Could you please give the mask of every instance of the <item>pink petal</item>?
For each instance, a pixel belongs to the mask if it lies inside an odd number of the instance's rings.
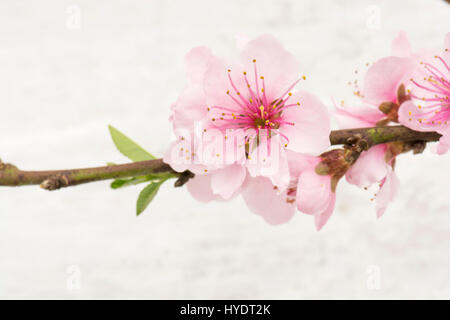
[[[438,124],[434,125],[428,124],[422,120],[427,117],[423,114],[423,110],[418,108],[416,104],[411,101],[406,101],[400,106],[398,114],[399,122],[403,125],[413,130],[418,131],[426,132],[431,131],[436,131],[440,126]]]
[[[239,33],[235,35],[236,45],[239,50],[243,50],[245,46],[246,46],[250,39],[249,38],[246,34],[243,33]]]
[[[338,122],[339,128],[344,129],[351,128],[355,128],[370,127],[375,126],[378,121],[379,121],[386,116],[376,108],[363,105],[360,105],[356,107],[344,107],[336,106],[334,114]]]
[[[282,118],[294,123],[294,125],[284,124],[280,126],[280,132],[287,136],[289,140],[287,148],[293,151],[306,154],[317,155],[324,152],[330,145],[329,134],[330,136],[330,122],[329,115],[325,106],[314,96],[305,92],[293,94],[289,99],[289,103],[293,103],[300,102],[300,106],[295,106],[285,109],[282,114]]]
[[[324,211],[314,214],[316,228],[319,232],[325,224],[326,224],[334,210],[336,199],[336,194],[333,192],[331,192],[331,197],[329,202],[328,205]]]
[[[298,178],[304,171],[312,169],[321,161],[319,157],[314,156],[306,155],[288,150],[286,150],[286,153],[288,161],[288,165],[291,177],[292,178]]]
[[[405,31],[400,31],[402,32],[399,32],[396,38],[392,41],[391,46],[391,51],[393,56],[402,57],[411,57],[412,53],[411,45],[408,39],[407,35]]]
[[[436,149],[437,154],[441,155],[446,153],[450,148],[450,129],[448,129],[445,131],[439,132],[443,135],[440,139],[438,145]]]
[[[207,106],[219,106],[233,109],[239,112],[240,108],[238,104],[231,99],[230,94],[238,100],[236,92],[232,86],[228,77],[228,73],[230,75],[237,90],[245,99],[249,98],[246,84],[242,73],[243,69],[239,64],[220,58],[213,58],[210,62],[204,78],[204,89]],[[230,95],[226,94],[229,90]]]
[[[208,171],[215,170],[224,167],[224,162],[215,156],[207,158],[205,155],[208,146],[214,143],[204,142],[191,131],[180,129],[175,131],[178,139],[170,145],[163,158],[163,161],[171,166],[175,171],[180,172],[187,170],[189,170],[196,174],[203,174]],[[212,157],[215,161],[209,161]]]
[[[211,175],[207,174],[197,175],[192,179],[189,180],[186,185],[188,190],[191,194],[197,201],[204,202],[209,202],[213,200],[218,200],[220,197],[214,194],[213,194],[211,186]]]
[[[270,139],[260,139],[259,145],[250,153],[249,158],[246,163],[246,166],[249,172],[252,177],[262,176],[270,179],[275,186],[277,186],[280,191],[284,191],[288,185],[290,180],[288,161],[286,153],[280,145],[279,136],[275,136]],[[269,154],[267,142],[271,144],[270,152]]]
[[[273,185],[268,178],[260,177],[252,178],[248,177],[244,188],[242,192],[242,195],[247,205],[252,212],[262,217],[267,223],[274,225],[285,223],[291,219],[295,212],[295,205],[286,201],[287,197],[285,192],[280,194],[274,189]]]
[[[256,39],[248,42],[241,53],[242,62],[245,68],[249,75],[253,75],[254,65],[253,60],[256,59],[256,64],[258,72],[258,76],[264,76],[266,84],[266,94],[273,99],[277,98],[287,90],[292,83],[300,77],[299,68],[299,63],[293,55],[284,49],[281,43],[271,35],[262,35]]]
[[[211,173],[211,186],[213,193],[219,195],[226,200],[230,199],[235,193],[242,185],[244,181],[246,174],[246,170],[244,166],[237,164],[233,164],[235,165],[230,165],[222,169],[217,170]]]
[[[196,84],[192,84],[185,87],[181,93],[177,100],[172,106],[172,116],[173,126],[175,130],[180,129],[194,130],[195,123],[199,121],[207,115],[207,109],[205,97],[203,91],[203,86]]]
[[[195,47],[186,54],[184,59],[185,63],[186,75],[189,83],[198,84],[202,84],[207,69],[210,62],[214,57],[210,49],[206,47]]]
[[[304,213],[309,214],[318,214],[325,211],[327,209],[332,198],[331,184],[331,180],[329,176],[320,176],[315,173],[314,169],[311,169],[304,172],[300,175],[297,187],[297,208]]]
[[[384,213],[389,203],[393,201],[397,193],[399,184],[398,178],[392,168],[393,167],[389,167],[389,171],[376,197],[376,209],[377,217],[380,218]]]
[[[444,42],[444,50],[446,49],[448,50],[444,51],[444,56],[447,63],[448,64],[450,64],[450,32],[446,34]]]
[[[412,60],[407,58],[393,57],[388,57],[379,60],[370,67],[367,72],[364,81],[364,87],[363,92],[366,100],[371,103],[378,105],[383,102],[388,101],[397,102],[397,90],[399,85],[403,83],[407,85],[409,78],[408,76],[414,65]]]
[[[185,66],[187,79],[187,83],[177,100],[172,106],[172,113],[171,118],[175,130],[182,128],[190,130],[193,130],[195,122],[196,122],[205,117],[207,113],[207,107],[203,87],[203,82],[205,74],[210,62],[213,58],[211,51],[205,47],[196,47],[185,55]]]
[[[386,175],[388,171],[388,165],[385,160],[385,154],[387,149],[386,145],[376,145],[368,150],[363,152],[358,159],[354,165],[347,171],[346,176],[346,180],[350,183],[362,188],[363,187],[367,187],[382,180]]]

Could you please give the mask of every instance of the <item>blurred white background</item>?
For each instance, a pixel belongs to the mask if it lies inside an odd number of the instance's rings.
[[[310,216],[298,214],[289,224],[273,227],[249,212],[241,198],[225,203],[199,204],[183,189],[173,189],[170,183],[165,185],[147,211],[137,219],[135,215],[135,201],[141,187],[112,191],[106,181],[49,193],[36,187],[0,188],[0,298],[287,298],[450,298],[450,242],[449,155],[438,157],[428,151],[420,156],[404,155],[398,159],[397,170],[402,186],[397,200],[380,220],[376,220],[371,191],[360,190],[343,182],[339,185],[337,206],[332,218],[321,232],[317,232]],[[292,0],[222,1],[53,0],[31,1],[1,0],[0,8],[0,158],[24,169],[52,169],[103,165],[106,161],[127,162],[115,149],[108,135],[107,124],[113,124],[160,157],[172,139],[168,108],[184,84],[183,56],[191,47],[204,44],[212,47],[216,53],[225,54],[233,48],[236,34],[246,34],[252,37],[265,33],[273,34],[298,57],[308,78],[305,88],[321,97],[331,107],[330,96],[341,100],[352,96],[347,82],[354,79],[354,70],[390,52],[390,42],[399,30],[406,30],[414,46],[441,48],[444,36],[449,30],[450,5],[441,0],[365,1],[296,1]]]

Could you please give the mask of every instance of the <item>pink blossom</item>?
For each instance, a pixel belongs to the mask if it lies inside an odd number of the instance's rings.
[[[268,181],[277,188],[278,193],[284,192],[289,184],[290,177],[286,152],[291,151],[308,154],[320,154],[330,146],[329,137],[330,130],[329,119],[326,109],[320,101],[309,93],[294,91],[294,87],[306,77],[299,75],[299,63],[273,36],[265,35],[243,44],[245,38],[239,37],[242,49],[238,58],[227,60],[214,56],[209,49],[202,47],[192,49],[185,57],[187,83],[179,97],[173,105],[171,118],[176,139],[163,159],[177,171],[192,170],[197,176],[188,184],[188,188],[195,197],[203,201],[214,200],[218,197],[228,199],[240,192],[245,185],[252,185],[250,177],[262,177],[257,181]],[[232,153],[226,146],[232,141]]]
[[[420,63],[416,63],[417,77],[411,79],[410,94],[413,100],[403,103],[400,109],[399,116],[399,121],[404,125],[416,131],[435,131],[443,135],[437,148],[437,153],[442,154],[448,151],[450,147],[450,61],[450,33],[447,33],[445,40],[444,49],[442,53],[434,56],[433,58],[425,58]]]
[[[364,101],[377,107],[384,102],[388,102],[398,103],[398,87],[402,84],[406,85],[414,71],[414,63],[422,56],[417,53],[412,52],[410,44],[405,32],[401,31],[391,43],[391,56],[385,57],[380,59],[370,66],[365,75],[362,93],[364,97]]]
[[[361,104],[357,107],[350,107],[336,106],[336,115],[341,129],[360,127],[375,127],[382,121],[397,121],[397,111],[400,105],[406,103],[407,97],[401,85],[407,83],[408,79],[414,71],[414,63],[420,55],[412,52],[411,47],[405,33],[401,32],[392,43],[392,56],[380,59],[371,66],[367,71],[364,78],[364,87],[361,97]],[[398,181],[393,168],[395,160],[388,144],[380,144],[372,147],[368,150],[361,153],[358,159],[346,173],[346,181],[361,188],[365,188],[377,183],[380,187],[375,199],[377,216],[381,217],[385,211],[389,202],[393,201],[397,192]],[[383,103],[392,109],[383,111]]]
[[[376,213],[380,218],[386,209],[389,202],[393,201],[397,192],[398,182],[393,167],[396,158],[388,159],[387,154],[390,147],[386,144],[372,146],[368,151],[363,151],[357,160],[345,174],[347,182],[355,185],[361,188],[366,188],[378,182],[380,189],[375,197],[376,205]],[[357,119],[360,123],[360,127],[372,127],[376,125],[376,118],[371,113],[367,113],[367,109],[363,108],[360,115],[355,107],[352,112],[348,111],[343,112],[341,108],[337,108],[338,121],[342,124],[341,129],[350,128],[347,126]]]

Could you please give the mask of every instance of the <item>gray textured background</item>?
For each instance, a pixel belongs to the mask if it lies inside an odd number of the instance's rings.
[[[299,214],[287,225],[272,227],[248,211],[241,198],[227,203],[199,204],[183,189],[175,190],[166,183],[148,211],[137,219],[134,214],[138,187],[113,192],[105,182],[49,193],[34,187],[0,189],[0,298],[450,298],[450,242],[449,155],[438,157],[428,152],[420,156],[401,156],[397,169],[402,185],[398,198],[380,221],[376,219],[370,192],[343,183],[339,185],[336,211],[322,232],[316,232],[311,217]],[[107,124],[114,124],[157,155],[162,155],[172,137],[168,119],[169,107],[184,84],[183,56],[191,47],[201,44],[211,46],[216,53],[226,54],[234,44],[234,35],[241,33],[254,37],[263,33],[274,33],[301,61],[304,72],[308,77],[305,88],[318,95],[330,106],[330,96],[340,99],[352,96],[346,82],[355,78],[354,70],[388,53],[391,39],[401,29],[407,30],[414,45],[440,48],[449,26],[450,6],[439,0],[371,1],[163,1],[29,1],[1,0],[0,8],[0,157],[25,169],[46,169],[100,165],[108,161],[122,162],[126,161],[114,148],[108,136]]]

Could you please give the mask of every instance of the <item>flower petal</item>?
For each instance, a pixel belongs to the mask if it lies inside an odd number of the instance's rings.
[[[407,35],[405,31],[400,31],[394,40],[392,41],[391,46],[391,51],[393,56],[402,57],[409,57],[413,54],[412,53],[411,45],[408,39]]]
[[[444,42],[444,55],[445,59],[448,64],[450,63],[450,32],[446,34]]]
[[[321,212],[314,214],[316,228],[319,232],[325,224],[326,224],[334,210],[336,199],[336,194],[332,191],[331,194],[330,200],[326,209]]]
[[[321,160],[319,157],[314,156],[306,155],[288,150],[286,150],[286,153],[288,161],[288,165],[291,177],[297,179],[300,175],[302,173],[307,170],[313,169]]]
[[[285,223],[289,221],[295,213],[295,204],[293,203],[287,202],[287,196],[285,192],[278,194],[270,180],[263,177],[258,177],[254,178],[248,177],[244,188],[242,192],[242,195],[247,205],[252,212],[262,217],[267,223],[274,225]]]
[[[207,69],[210,62],[214,57],[210,49],[206,47],[195,47],[186,54],[184,59],[185,63],[186,75],[189,83],[202,84]]]
[[[402,104],[399,109],[398,116],[399,114],[399,122],[405,126],[413,130],[425,132],[438,130],[438,128],[445,126],[436,124],[435,125],[429,124],[424,120],[426,116],[423,111],[423,109],[420,109],[416,104],[411,101],[407,101]]]
[[[185,87],[179,96],[177,100],[172,106],[172,118],[173,126],[174,130],[185,129],[192,131],[194,130],[195,123],[199,121],[207,115],[207,111],[206,102],[202,86],[197,84],[192,84]]]
[[[209,202],[213,200],[218,200],[220,197],[214,194],[213,194],[211,186],[211,175],[207,174],[199,174],[193,178],[188,181],[186,185],[188,190],[191,194],[197,201],[204,202]]]
[[[375,108],[363,105],[360,105],[356,107],[345,107],[335,106],[335,110],[334,114],[338,122],[339,128],[344,129],[351,128],[355,128],[368,127],[375,126],[378,121],[379,121],[386,116],[382,112]]]
[[[393,201],[396,195],[398,190],[399,182],[397,177],[393,169],[389,165],[389,171],[384,180],[376,197],[376,209],[377,217],[380,218],[384,213],[389,203]]]
[[[284,191],[289,184],[290,178],[287,155],[285,151],[280,144],[280,136],[274,136],[269,139],[265,138],[261,133],[259,140],[259,144],[249,155],[246,165],[250,175],[253,177],[261,176],[269,178],[272,182],[280,191]]]
[[[436,148],[436,153],[440,155],[445,154],[450,148],[450,129],[448,129],[448,130],[440,132],[442,135]]]
[[[318,214],[325,211],[329,206],[332,196],[330,176],[321,176],[315,173],[314,169],[311,169],[304,172],[300,175],[297,187],[297,208],[302,212],[308,214]]]
[[[295,105],[284,110],[282,116],[286,121],[295,123],[294,125],[286,124],[281,125],[279,131],[288,137],[289,141],[287,148],[293,151],[306,154],[317,155],[325,151],[330,145],[329,134],[330,136],[330,122],[329,115],[326,108],[314,95],[304,92],[293,94],[290,98],[288,103],[293,103],[300,102],[300,106]]]
[[[361,188],[363,187],[367,187],[382,180],[387,174],[389,165],[385,162],[385,155],[387,147],[383,144],[372,147],[367,151],[362,152],[360,156],[354,165],[347,171],[346,176],[346,180],[350,183],[355,185]]]
[[[397,94],[398,86],[403,83],[406,84],[409,78],[409,75],[414,66],[413,59],[396,57],[387,57],[379,60],[368,69],[364,79],[363,95],[368,102],[378,105],[383,102],[388,101],[397,102]]]
[[[217,170],[211,173],[211,187],[214,194],[219,195],[223,198],[227,200],[231,198],[235,193],[242,185],[244,181],[246,174],[246,170],[244,166],[237,164],[233,164],[235,165],[230,165],[222,169]]]
[[[256,39],[248,42],[242,51],[241,56],[242,62],[247,72],[253,75],[254,63],[252,62],[255,58],[258,76],[264,76],[266,87],[266,94],[273,99],[278,98],[282,94],[300,77],[299,70],[299,63],[293,55],[284,49],[282,45],[277,39],[270,35],[262,35]]]

